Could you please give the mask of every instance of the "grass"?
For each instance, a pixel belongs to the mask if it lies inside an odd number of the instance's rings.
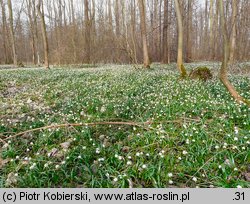
[[[0,79],[0,138],[6,142],[1,142],[0,187],[174,187],[250,187],[244,176],[250,163],[250,109],[243,105],[239,105],[234,102],[219,80],[215,79],[205,83],[200,81],[180,80],[178,74],[171,66],[167,67],[157,66],[153,69],[140,71],[134,70],[128,66],[117,66],[111,65],[103,68],[79,69],[62,69],[58,68],[50,70],[37,69],[1,70]],[[152,124],[141,127],[122,125],[103,125],[47,129],[26,134],[11,139],[7,138],[24,131],[44,126],[69,123],[87,123],[99,121],[125,121],[142,122],[151,121]],[[243,97],[250,98],[250,77],[234,76],[231,80]]]

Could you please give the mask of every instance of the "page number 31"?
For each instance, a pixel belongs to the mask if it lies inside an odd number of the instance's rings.
[[[237,200],[243,200],[244,201],[245,200],[245,196],[244,192],[240,193],[242,192],[236,192],[235,194],[235,198],[233,200],[239,201]]]

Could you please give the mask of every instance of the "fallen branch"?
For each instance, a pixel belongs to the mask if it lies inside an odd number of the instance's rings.
[[[38,128],[28,130],[14,135],[0,140],[0,142],[3,142],[10,139],[30,133],[43,130],[50,129],[64,128],[71,127],[77,127],[88,126],[107,125],[120,125],[135,126],[145,128],[145,125],[149,125],[161,123],[180,123],[183,121],[181,120],[174,120],[172,121],[159,121],[151,122],[153,121],[141,122],[135,122],[131,121],[131,122],[114,121],[114,122],[112,121],[87,123],[82,123],[68,124],[70,123],[63,124],[46,126]],[[148,128],[145,129],[149,130]]]
[[[134,122],[101,122],[89,123],[85,123],[67,124],[54,125],[46,126],[29,130],[22,132],[19,133],[4,139],[3,139],[4,141],[7,140],[30,133],[43,130],[50,129],[64,128],[71,127],[76,127],[89,126],[106,125],[121,125],[134,126],[143,127],[145,125],[149,125],[153,123],[149,121],[147,122],[138,123]]]

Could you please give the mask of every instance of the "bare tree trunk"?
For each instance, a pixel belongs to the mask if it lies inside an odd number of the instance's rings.
[[[232,29],[231,40],[230,47],[229,62],[231,65],[234,61],[235,52],[236,46],[236,35],[237,35],[236,31],[236,27],[237,13],[237,0],[232,0],[232,9],[233,13],[232,16],[233,14],[232,21]]]
[[[34,64],[38,63],[37,62],[36,55],[36,50],[35,37],[35,33],[34,24],[32,16],[32,4],[31,0],[26,0],[27,13],[29,21],[29,25],[31,38],[32,56],[33,65]]]
[[[178,0],[175,0],[176,16],[177,16],[178,26],[178,47],[177,64],[177,68],[178,68],[180,72],[182,77],[186,77],[187,75],[186,69],[185,68],[183,64],[183,32],[182,17],[180,9],[180,5]]]
[[[8,0],[8,4],[9,16],[10,29],[11,41],[12,46],[13,60],[14,65],[17,65],[17,60],[18,62],[17,58],[16,47],[15,35],[14,30],[13,15],[12,4],[11,0]]]
[[[213,28],[214,35],[214,39],[213,43],[214,43],[212,51],[212,59],[214,60],[218,60],[219,56],[218,58],[219,52],[218,53],[219,47],[219,39],[218,41],[219,37],[219,0],[216,0],[216,12],[214,20],[214,30]]]
[[[169,25],[167,24],[169,24],[168,20],[169,16],[168,14],[169,10],[168,7],[169,9],[169,0],[164,0],[164,15],[163,32],[163,57],[162,62],[165,63],[169,63],[168,54],[169,56],[168,49],[169,44],[168,39],[168,29]]]
[[[116,35],[117,37],[120,36],[120,14],[119,16],[120,12],[119,0],[116,0],[115,3],[115,15],[116,29]]]
[[[37,6],[37,11],[41,21],[41,26],[43,39],[44,51],[44,62],[45,68],[49,69],[49,54],[48,39],[46,30],[46,26],[44,16],[44,12],[42,7],[42,11],[41,8],[41,4],[42,6],[43,7],[42,1],[40,0],[39,0]]]
[[[139,0],[138,3],[139,1],[140,18],[141,31],[143,44],[143,48],[144,64],[144,68],[150,68],[150,62],[148,50],[147,34],[146,31],[147,33],[146,27],[146,23],[145,6],[145,1],[143,0]]]
[[[214,29],[213,31],[214,27],[213,25],[214,23],[214,0],[210,0],[210,6],[209,15],[210,27],[209,42],[210,40],[209,45],[209,53],[210,59],[213,59],[213,49],[214,41],[213,43],[214,39]]]
[[[8,55],[9,57],[8,50],[8,42],[7,31],[8,33],[7,29],[6,14],[5,9],[5,5],[3,1],[4,0],[0,0],[2,9],[2,26],[3,40],[4,56],[4,60],[5,64],[9,63],[9,59]]]
[[[39,50],[40,46],[39,45],[38,32],[37,18],[36,11],[36,3],[35,1],[37,0],[32,0],[33,8],[33,13],[32,13],[34,21],[34,37],[36,48],[36,52],[37,64],[40,65],[40,48]]]
[[[187,49],[186,58],[186,62],[188,62],[188,63],[192,61],[192,44],[191,39],[193,26],[192,25],[192,20],[193,4],[192,6],[193,2],[192,0],[188,0],[188,12],[187,29],[187,41],[186,45],[187,47],[186,51]]]
[[[230,82],[228,79],[227,74],[228,65],[229,57],[229,49],[227,33],[226,26],[224,10],[224,7],[223,0],[219,0],[219,7],[220,13],[221,25],[223,36],[223,60],[220,72],[220,79],[231,95],[235,100],[238,103],[245,103],[249,105],[247,106],[250,106],[250,102],[245,99],[241,96],[239,94],[234,87]]]
[[[90,24],[89,11],[89,4],[88,0],[84,0],[84,14],[85,30],[85,56],[84,63],[85,63],[89,64],[90,62],[90,38],[91,32],[90,28],[91,28]]]

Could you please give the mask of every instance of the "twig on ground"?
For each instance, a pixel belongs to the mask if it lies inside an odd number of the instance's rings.
[[[22,132],[19,133],[4,139],[4,140],[8,140],[16,137],[21,136],[25,134],[34,132],[42,130],[51,129],[61,128],[74,127],[89,126],[106,125],[123,125],[134,126],[143,127],[144,125],[148,125],[153,123],[149,121],[147,122],[142,123],[130,122],[102,122],[86,123],[82,123],[68,124],[64,124],[54,125],[46,126],[29,130]]]

